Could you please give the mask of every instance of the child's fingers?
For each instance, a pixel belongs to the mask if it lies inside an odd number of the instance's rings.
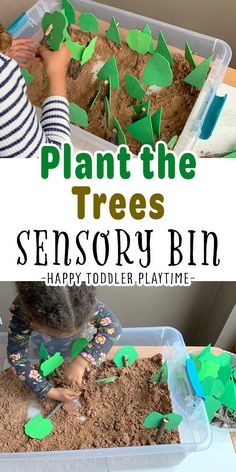
[[[24,52],[28,51],[32,53],[34,53],[36,50],[36,48],[28,45],[14,45],[11,47],[11,51],[26,51]]]
[[[22,59],[29,59],[33,56],[32,55],[31,53],[27,53],[20,51],[16,52],[18,51],[14,51],[10,53],[10,54],[12,58],[17,57],[21,58]]]
[[[21,45],[24,44],[32,44],[35,42],[30,38],[20,38],[16,39],[13,39],[13,43]]]

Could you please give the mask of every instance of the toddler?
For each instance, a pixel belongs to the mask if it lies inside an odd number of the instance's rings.
[[[83,285],[79,287],[75,286],[69,287],[48,287],[42,282],[17,282],[18,294],[10,308],[10,319],[8,339],[8,360],[14,372],[33,392],[40,399],[47,398],[63,402],[71,401],[78,396],[72,390],[64,388],[54,388],[50,381],[42,377],[28,359],[29,340],[34,338],[33,332],[41,333],[41,339],[45,344],[50,356],[58,350],[63,355],[64,351],[70,351],[71,346],[76,339],[83,337],[90,339],[89,344],[82,350],[78,356],[71,361],[65,372],[65,377],[69,383],[75,386],[81,386],[83,375],[87,365],[91,363],[98,366],[103,362],[114,343],[119,339],[121,332],[121,325],[115,316],[100,301],[95,298],[95,287]]]

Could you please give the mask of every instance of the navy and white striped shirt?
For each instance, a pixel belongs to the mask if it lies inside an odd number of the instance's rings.
[[[70,131],[69,110],[69,104],[66,98],[59,96],[53,96],[46,99],[43,104],[41,121],[39,121],[34,107],[29,100],[27,94],[27,87],[19,67],[15,61],[0,53],[0,158],[22,158],[39,157],[39,150],[41,145],[48,143],[52,143],[60,146],[71,139]]]

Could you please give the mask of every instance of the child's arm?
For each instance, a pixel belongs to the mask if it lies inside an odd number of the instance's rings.
[[[86,365],[90,362],[95,365],[99,366],[106,358],[108,353],[112,347],[118,340],[120,338],[122,327],[115,315],[98,300],[97,300],[95,308],[95,314],[90,324],[96,329],[96,333],[93,338],[87,346],[70,364],[66,371],[65,376],[73,385],[81,385],[82,379]]]
[[[8,357],[8,361],[11,366],[13,371],[32,391],[40,400],[46,397],[54,400],[63,401],[70,401],[78,397],[74,393],[67,389],[59,388],[53,388],[52,384],[44,378],[40,376],[39,372],[35,368],[29,361],[27,352],[30,338],[32,332],[29,326],[22,318],[20,306],[17,303],[17,298],[14,303],[10,308],[10,320],[8,336],[8,345],[7,349]]]
[[[68,63],[71,57],[70,53],[67,47],[63,45],[60,51],[56,52],[49,51],[40,46],[39,53],[43,58],[48,76],[49,88],[49,96],[43,104],[41,121],[39,122],[34,108],[30,102],[27,95],[27,87],[19,68],[15,61],[0,54],[0,157],[9,158],[15,158],[19,157],[23,158],[38,157],[41,145],[48,143],[56,144],[60,146],[65,142],[70,141],[71,136],[70,131],[69,108],[69,104],[66,98],[66,72]]]

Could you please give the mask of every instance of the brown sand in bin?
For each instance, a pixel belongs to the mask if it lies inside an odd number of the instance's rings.
[[[53,432],[43,440],[32,440],[24,435],[23,426],[27,419],[27,404],[32,398],[23,383],[8,370],[0,374],[0,414],[1,418],[0,427],[0,452],[9,452],[64,450],[73,450],[89,448],[102,448],[130,446],[155,445],[156,430],[150,429],[143,429],[142,423],[146,415],[153,411],[157,411],[163,414],[172,413],[171,400],[167,383],[152,384],[147,381],[155,375],[162,362],[160,354],[150,358],[137,360],[132,366],[120,369],[116,368],[112,361],[108,361],[99,369],[92,367],[89,373],[85,373],[81,393],[81,407],[71,404],[65,404],[52,419],[54,426]],[[178,430],[164,432],[161,443],[166,444],[180,442]],[[41,410],[45,417],[55,406],[54,402],[48,400],[41,402]],[[119,378],[113,383],[95,383],[94,379],[109,377],[115,375]],[[66,385],[59,377],[54,380],[55,385]],[[84,422],[80,420],[83,416],[88,419]]]
[[[150,54],[142,56],[131,50],[124,41],[121,47],[99,34],[93,58],[84,65],[79,76],[76,80],[67,77],[68,100],[77,104],[86,110],[89,115],[89,127],[85,130],[108,141],[112,141],[112,119],[109,129],[107,125],[107,119],[104,106],[104,97],[107,92],[107,88],[101,80],[97,78],[94,72],[95,68],[97,73],[105,61],[109,59],[112,55],[116,56],[120,80],[120,90],[112,89],[111,117],[116,116],[124,131],[132,122],[132,118],[135,114],[132,106],[139,102],[128,95],[125,89],[125,74],[132,74],[141,82],[143,71]],[[161,139],[167,142],[175,135],[180,135],[184,127],[198,95],[199,91],[182,81],[192,69],[182,56],[175,54],[173,72],[174,77],[173,84],[145,96],[145,101],[151,99],[150,113],[152,114],[162,106],[163,110],[163,115],[161,127]],[[28,87],[29,96],[33,104],[41,106],[47,95],[46,80],[42,64],[37,59],[33,59],[27,67],[36,79]],[[82,44],[87,44],[95,35],[76,30],[71,36]],[[137,153],[142,145],[126,131],[127,142],[132,152]],[[97,89],[102,85],[102,92],[91,111],[87,110]],[[146,90],[148,88],[142,84]]]

